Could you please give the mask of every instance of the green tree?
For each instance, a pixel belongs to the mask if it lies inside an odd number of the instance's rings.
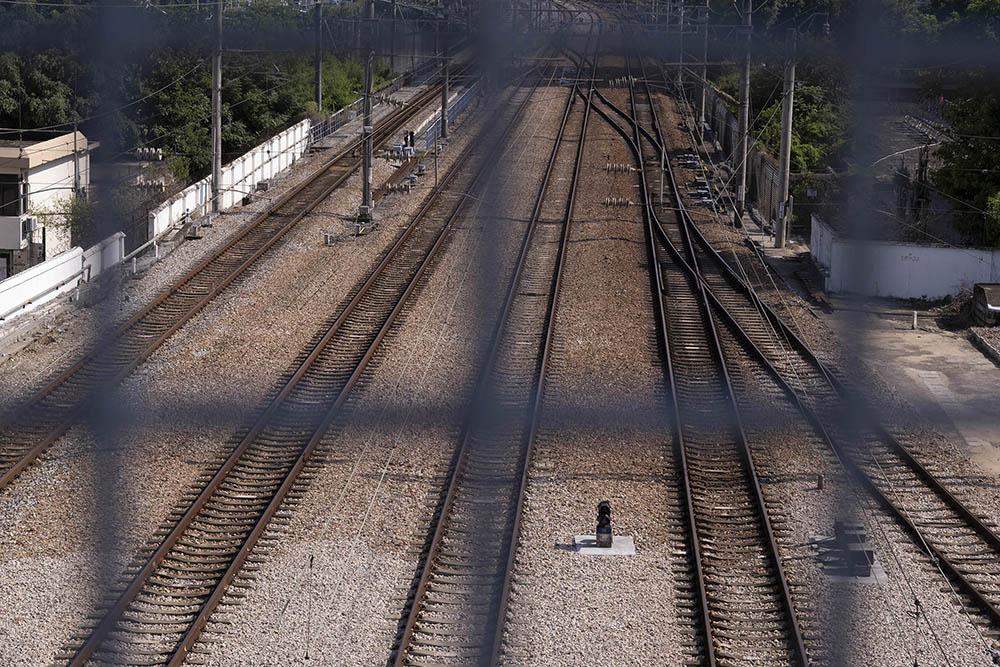
[[[951,126],[947,139],[937,152],[941,165],[933,175],[934,184],[952,199],[954,208],[959,215],[958,225],[973,241],[993,245],[1000,245],[1000,223],[990,206],[995,203],[1000,186],[1000,80],[993,74],[980,74],[968,78],[963,89],[965,94],[951,104],[949,115]]]

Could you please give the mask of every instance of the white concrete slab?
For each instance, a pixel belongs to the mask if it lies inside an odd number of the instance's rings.
[[[629,536],[624,536],[614,535],[611,548],[597,547],[596,536],[592,534],[590,535],[578,535],[574,536],[574,544],[576,548],[576,552],[585,555],[616,556],[628,556],[635,555],[636,552],[633,537]]]

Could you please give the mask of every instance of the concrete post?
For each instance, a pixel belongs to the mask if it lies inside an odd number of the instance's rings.
[[[392,0],[391,7],[390,38],[390,68],[395,74],[396,68],[396,61],[395,57],[396,47],[396,24],[397,4],[396,0]]]
[[[699,140],[702,140],[706,118],[707,88],[708,88],[707,75],[708,47],[708,37],[709,33],[708,29],[709,15],[709,0],[706,0],[704,8],[701,8],[703,25],[703,37],[702,60],[700,71],[700,82],[699,121],[698,125],[699,129]]]
[[[784,79],[784,91],[782,105],[782,118],[780,156],[780,200],[782,204],[782,214],[777,221],[775,240],[775,248],[783,248],[786,242],[788,221],[790,216],[789,195],[790,169],[790,153],[792,129],[794,89],[795,85],[796,28],[789,28],[787,33],[788,58],[785,66]]]
[[[220,193],[221,169],[221,98],[222,76],[222,2],[215,3],[215,50],[212,63],[212,212],[217,213],[221,210]]]
[[[750,76],[751,60],[750,54],[752,25],[752,0],[744,0],[743,15],[743,24],[745,32],[745,43],[740,83],[740,98],[738,122],[737,150],[734,157],[737,164],[737,186],[736,209],[734,216],[734,224],[738,227],[742,227],[742,218],[745,211],[746,203],[747,168],[748,149]]]
[[[371,51],[367,59],[365,70],[365,92],[363,104],[363,132],[362,165],[363,192],[362,201],[359,211],[359,223],[370,223],[373,206],[371,184],[372,172],[373,134],[372,103],[373,71],[374,51]]]
[[[317,113],[322,113],[322,7],[322,3],[318,1],[315,6],[315,96],[317,109]]]
[[[74,145],[73,155],[74,167],[74,197],[79,195],[81,184],[79,162],[77,131],[78,126],[75,120],[73,125]]]
[[[678,52],[679,50],[677,80],[678,88],[683,100],[683,79],[684,57],[684,38],[685,16],[685,4],[684,0],[680,0],[679,5],[679,14],[678,18],[679,24]]]
[[[448,135],[448,106],[449,84],[449,50],[447,42],[446,36],[442,49],[442,80],[441,117],[441,138],[446,139]]]

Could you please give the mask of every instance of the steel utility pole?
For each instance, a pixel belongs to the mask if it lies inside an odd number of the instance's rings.
[[[707,91],[708,85],[707,76],[708,46],[709,0],[705,0],[705,6],[701,8],[703,25],[703,37],[702,60],[700,71],[700,94],[698,131],[699,141],[703,137],[706,115]]]
[[[322,114],[322,3],[317,0],[315,8],[315,93],[317,112]]]
[[[685,4],[684,0],[680,0],[679,5],[679,31],[678,48],[679,52],[677,80],[679,91],[683,96],[683,81],[684,59],[684,38],[685,16]]]
[[[221,166],[221,98],[222,76],[222,3],[218,1],[215,5],[215,50],[212,63],[212,212],[217,213],[221,208],[220,196]]]
[[[373,206],[371,185],[372,173],[373,134],[372,103],[373,71],[374,51],[370,51],[365,68],[365,92],[363,106],[363,133],[362,164],[363,194],[358,219],[359,226],[370,223]]]
[[[780,192],[781,210],[777,222],[775,241],[775,248],[784,248],[786,241],[788,225],[791,214],[791,202],[789,194],[790,168],[790,151],[791,143],[795,78],[796,38],[797,32],[796,28],[788,28],[786,40],[788,48],[788,54],[784,76],[784,90],[782,108],[782,127],[780,153],[780,175],[781,183]]]
[[[396,24],[397,4],[396,0],[392,0],[391,7],[390,38],[390,69],[395,73],[396,31]]]
[[[740,98],[738,124],[738,147],[735,157],[738,172],[737,184],[736,210],[734,214],[734,223],[736,227],[742,227],[742,218],[745,210],[746,202],[747,169],[748,147],[750,75],[751,61],[750,53],[752,26],[752,0],[744,0],[743,15],[743,24],[745,31],[745,41],[743,61],[740,83]]]
[[[449,65],[449,48],[447,40],[447,36],[445,36],[442,48],[442,79],[441,116],[441,138],[446,139],[448,135],[448,125]]]
[[[77,197],[80,193],[81,184],[79,164],[78,141],[78,125],[75,119],[74,121],[73,128],[73,138],[74,146],[73,150],[74,170],[74,176],[73,195]]]

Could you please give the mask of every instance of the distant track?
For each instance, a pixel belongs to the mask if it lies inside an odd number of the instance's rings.
[[[111,333],[98,347],[88,352],[27,401],[6,415],[6,421],[0,425],[0,491],[9,484],[86,413],[87,409],[107,391],[122,381],[127,375],[261,257],[304,217],[346,181],[359,166],[359,139],[340,151],[301,183],[291,189],[230,241],[178,280],[138,313]],[[439,98],[439,84],[420,92],[407,105],[391,114],[375,127],[375,146],[380,145],[390,139],[408,120]]]
[[[589,98],[575,110],[577,82],[567,101],[499,321],[473,403],[473,416],[464,430],[454,469],[450,471],[445,501],[432,528],[433,534],[408,605],[408,611],[394,665],[494,665],[500,651],[529,463],[534,442],[550,356],[553,329],[590,108]],[[574,160],[561,159],[572,149]]]
[[[455,224],[472,200],[461,193],[477,191],[496,167],[499,151],[530,96],[530,92],[519,107],[488,133],[485,141],[470,143],[394,245],[349,302],[298,360],[297,368],[193,502],[169,528],[162,530],[166,537],[127,572],[132,573],[113,589],[122,594],[110,597],[99,607],[103,611],[93,618],[93,630],[67,646],[60,658],[72,665],[99,664],[180,665],[193,652],[208,651],[198,646],[203,632],[213,632],[212,615],[234,585],[241,586],[241,571],[311,459],[324,436]]]
[[[689,535],[692,602],[698,621],[702,645],[690,656],[709,665],[743,664],[750,659],[770,664],[808,665],[803,639],[753,459],[745,435],[719,334],[705,289],[683,251],[689,244],[683,217],[660,221],[654,209],[648,179],[660,176],[660,154],[647,127],[659,136],[659,123],[648,89],[639,97],[629,83],[630,112],[624,112],[601,95],[601,102],[611,113],[596,109],[625,139],[638,162],[652,278],[658,331],[665,345],[665,371],[676,428],[676,441]],[[611,114],[621,116],[628,129],[624,131]]]

